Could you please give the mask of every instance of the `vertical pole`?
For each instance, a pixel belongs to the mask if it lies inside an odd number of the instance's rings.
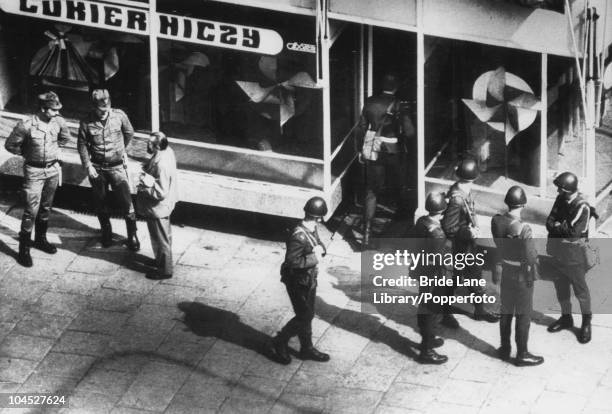
[[[160,128],[159,99],[158,59],[158,45],[157,41],[158,25],[157,7],[156,6],[157,0],[149,0],[149,21],[150,59],[151,103],[151,129],[157,132]]]
[[[540,120],[540,161],[539,176],[540,196],[545,197],[547,193],[548,150],[547,146],[548,141],[547,122],[547,115],[548,101],[547,97],[548,85],[547,81],[548,67],[548,55],[545,53],[541,53],[541,95],[540,99],[541,103]]]
[[[331,106],[330,99],[330,85],[329,81],[330,77],[329,52],[330,44],[329,39],[321,33],[322,38],[321,43],[322,51],[321,55],[322,77],[322,99],[323,121],[323,159],[324,163],[323,168],[323,189],[326,199],[330,199],[330,195],[332,181],[331,172],[331,117],[330,110]]]
[[[367,84],[366,86],[367,96],[373,96],[373,28],[370,24],[368,27],[367,50]]]
[[[417,77],[417,132],[417,210],[415,217],[421,212],[424,212],[425,202],[425,112],[425,98],[424,94],[425,76],[424,68],[425,62],[425,51],[424,34],[422,30],[417,31],[417,57],[416,61]]]
[[[365,77],[365,62],[364,64],[365,56],[365,26],[360,24],[360,42],[359,55],[358,78],[358,89],[357,112],[363,108],[365,101],[365,89],[364,85]],[[358,112],[356,119],[359,117],[359,112]]]

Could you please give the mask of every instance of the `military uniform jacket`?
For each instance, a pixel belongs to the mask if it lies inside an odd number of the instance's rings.
[[[158,151],[148,162],[143,169],[148,174],[154,177],[155,181],[152,187],[147,187],[143,185],[139,185],[137,191],[137,204],[139,213],[148,218],[164,218],[169,217],[173,210],[178,199],[178,190],[177,167],[174,151],[169,146],[164,150]]]
[[[367,130],[380,131],[380,136],[388,138],[397,138],[398,142],[395,146],[382,142],[381,151],[386,152],[405,152],[408,148],[404,139],[414,136],[415,130],[409,116],[405,115],[402,116],[400,110],[400,102],[392,93],[383,93],[369,97],[366,101],[356,131],[356,137],[355,148],[357,152],[361,151],[365,134]]]
[[[449,197],[449,202],[441,223],[446,236],[451,239],[455,239],[464,241],[468,241],[472,239],[469,229],[470,224],[477,227],[475,211],[475,205],[471,192],[469,195],[460,189],[457,182],[450,187],[448,195]]]
[[[58,116],[54,117],[48,122],[44,122],[39,119],[37,115],[32,115],[31,117],[18,123],[10,134],[5,143],[5,148],[10,152],[14,154],[23,156],[26,163],[30,162],[41,163],[49,163],[59,159],[60,151],[59,146],[64,145],[70,140],[70,132],[64,118]]]
[[[414,237],[419,239],[419,250],[423,250],[427,254],[444,255],[449,252],[447,239],[440,223],[434,220],[429,216],[423,216],[418,219],[413,230]],[[416,276],[424,275],[440,277],[444,275],[447,269],[443,265],[439,266],[418,266],[415,268]]]
[[[521,220],[507,213],[503,215],[498,214],[493,217],[491,223],[491,228],[495,243],[497,247],[496,264],[504,264],[522,271],[522,273],[527,274],[528,267],[532,270],[537,260],[537,253],[530,226],[524,223],[518,228],[512,226],[515,222],[522,223]]]
[[[95,113],[90,113],[86,118],[81,121],[78,135],[77,146],[83,166],[87,168],[92,164],[116,164],[121,162],[125,153],[125,149],[131,140],[134,134],[134,130],[126,114],[121,110],[112,108],[105,122],[101,121]]]
[[[317,267],[318,263],[318,259],[313,251],[317,245],[323,246],[316,231],[312,232],[301,223],[291,231],[288,241],[286,244],[286,256],[281,268],[281,280],[285,283],[293,281],[305,286],[312,286],[315,282],[318,271]]]
[[[547,246],[547,252],[555,257],[565,264],[584,264],[584,254],[580,244],[588,234],[588,226],[591,214],[591,209],[587,201],[583,198],[582,194],[578,194],[570,203],[561,195],[558,195],[546,222],[546,227],[548,231],[549,242]],[[555,227],[555,222],[559,222],[561,224]]]

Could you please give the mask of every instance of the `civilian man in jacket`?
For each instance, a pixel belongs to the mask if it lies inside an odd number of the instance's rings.
[[[80,123],[77,145],[83,167],[86,169],[92,188],[94,202],[102,232],[102,246],[107,247],[112,244],[112,230],[107,202],[107,189],[109,185],[118,195],[121,211],[126,223],[128,239],[127,245],[130,250],[137,251],[141,248],[137,235],[137,229],[127,170],[127,158],[126,149],[134,134],[134,130],[126,114],[121,110],[112,108],[108,89],[96,89],[91,93],[93,109]]]
[[[291,232],[287,244],[286,256],[281,268],[281,281],[284,283],[296,316],[286,324],[272,341],[274,349],[278,362],[288,365],[291,361],[288,344],[291,337],[297,335],[301,344],[300,358],[323,362],[329,361],[330,356],[316,349],[312,342],[312,323],[315,313],[315,304],[318,270],[318,266],[326,252],[317,232],[317,222],[322,221],[328,211],[325,201],[320,196],[309,199],[304,207],[305,217]]]
[[[580,343],[588,343],[591,339],[591,324],[592,316],[590,292],[585,278],[586,268],[585,257],[581,245],[588,233],[589,220],[592,214],[591,207],[578,191],[578,179],[572,172],[564,172],[554,179],[554,183],[558,188],[558,195],[546,222],[546,227],[549,233],[548,238],[547,251],[555,260],[555,267],[558,273],[554,283],[556,292],[561,308],[562,316],[548,327],[548,332],[558,332],[564,329],[573,329],[573,324],[570,287],[572,287],[581,309],[582,317],[582,326],[577,338]]]
[[[137,206],[140,214],[146,218],[157,268],[156,272],[146,275],[149,279],[158,280],[171,278],[173,273],[172,240],[170,216],[178,199],[178,188],[176,159],[173,151],[168,145],[168,140],[163,132],[155,132],[150,135],[146,150],[153,156],[144,167],[137,190]]]
[[[70,132],[64,119],[59,115],[59,111],[62,107],[58,96],[53,92],[47,92],[38,96],[38,112],[17,124],[5,142],[5,148],[10,152],[24,157],[24,178],[23,187],[25,198],[25,204],[19,236],[19,244],[18,261],[22,266],[29,267],[33,265],[30,253],[31,235],[32,229],[35,228],[35,247],[49,254],[57,253],[57,248],[48,242],[46,235],[48,227],[48,222],[55,192],[60,181],[61,174],[60,155],[59,145],[64,145],[70,140]]]

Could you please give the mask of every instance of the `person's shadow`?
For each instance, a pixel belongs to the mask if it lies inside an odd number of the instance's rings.
[[[182,321],[186,327],[198,336],[209,337],[214,337],[240,346],[258,353],[271,360],[277,362],[276,356],[272,349],[270,336],[240,321],[240,317],[235,313],[198,302],[181,302],[177,306],[184,313],[184,317]]]
[[[380,321],[376,317],[366,313],[344,309],[340,309],[317,298],[317,315],[322,319],[342,328],[373,340],[383,342],[393,349],[412,358],[416,358],[419,344],[401,336],[397,331],[383,325],[373,332],[373,326],[380,325]],[[398,305],[394,304],[371,304],[363,299],[368,296],[363,294],[360,273],[341,266],[328,268],[327,272],[338,281],[332,286],[345,293],[349,299],[363,303],[363,310],[368,309],[383,316],[388,319],[397,323],[411,327],[416,332],[420,332],[417,323],[417,307],[407,304]],[[455,330],[443,328],[439,326],[437,334],[446,339],[453,339],[472,349],[494,358],[496,357],[496,348],[492,345],[473,335],[468,331],[461,327]],[[336,315],[333,319],[328,315]]]

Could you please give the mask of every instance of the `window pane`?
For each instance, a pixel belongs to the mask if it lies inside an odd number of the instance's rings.
[[[159,1],[159,12],[178,16],[189,16],[190,24],[203,44],[163,39],[158,41],[159,57],[160,119],[162,128],[169,136],[191,140],[310,157],[322,158],[321,90],[316,85],[316,55],[313,51],[315,29],[313,17],[296,16],[224,4],[208,3],[194,7],[193,2],[179,1]],[[275,31],[283,38],[283,48],[277,55],[268,55],[236,49],[236,41],[224,47],[208,46],[206,39],[223,42],[223,32],[227,39],[243,39],[239,25]]]
[[[89,91],[95,88],[103,87],[110,90],[113,106],[125,110],[136,129],[150,129],[149,47],[147,37],[113,31],[94,29],[82,26],[4,14],[0,22],[0,107],[5,110],[21,113],[31,113],[35,108],[37,94],[50,89],[57,92],[63,104],[62,115],[70,120],[78,120],[90,110]]]

